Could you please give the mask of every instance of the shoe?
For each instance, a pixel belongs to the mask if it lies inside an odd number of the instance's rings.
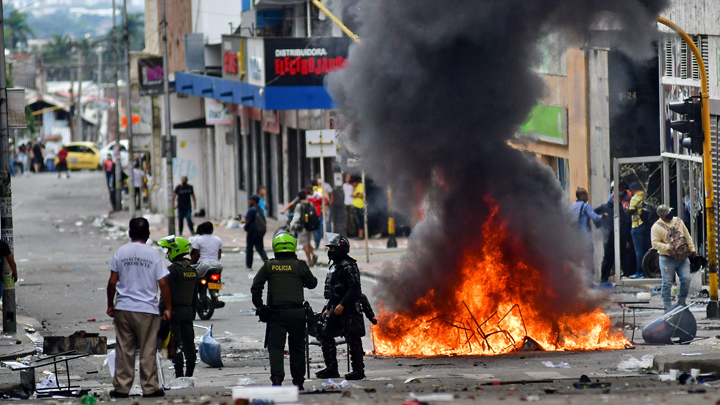
[[[297,387],[299,391],[304,391],[304,388],[303,384],[297,384],[296,387]]]
[[[641,279],[645,277],[644,274],[637,273],[633,275],[627,278],[634,279]]]
[[[111,390],[109,393],[110,397],[113,398],[129,398],[129,393],[121,393],[114,391],[116,390]]]
[[[345,380],[361,380],[365,378],[365,375],[363,371],[353,371],[349,373],[344,375]]]
[[[340,376],[338,371],[337,368],[332,369],[328,368],[324,368],[326,369],[321,370],[316,373],[315,372],[316,377],[322,379],[335,378],[339,378]]]
[[[318,260],[318,256],[317,255],[313,255],[313,259],[312,266],[316,265]]]
[[[163,397],[165,396],[164,390],[160,389],[148,394],[143,394],[142,397],[144,398]]]
[[[253,270],[250,266],[249,268],[248,266],[247,271],[252,272]]]
[[[225,302],[221,301],[216,301],[215,306],[216,309],[225,307]]]

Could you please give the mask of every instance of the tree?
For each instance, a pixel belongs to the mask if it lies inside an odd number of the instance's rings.
[[[17,10],[13,10],[5,19],[4,23],[5,25],[5,34],[6,42],[5,46],[15,51],[19,48],[26,46],[28,41],[29,36],[34,37],[34,33],[27,23],[27,14],[20,12]]]
[[[69,80],[70,76],[71,62],[71,58],[73,43],[71,38],[68,34],[62,35],[55,34],[49,42],[44,46],[42,51],[43,59],[43,63],[47,69],[48,75],[48,80]]]

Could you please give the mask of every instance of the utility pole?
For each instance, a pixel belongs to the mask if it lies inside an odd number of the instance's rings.
[[[166,8],[166,0],[161,1],[162,22],[163,64],[163,86],[165,98],[165,143],[166,173],[166,192],[168,208],[167,207],[168,227],[168,232],[171,236],[175,234],[174,196],[173,193],[173,154],[171,129],[172,131],[170,104],[170,96],[169,85],[167,31]]]
[[[116,209],[122,212],[122,164],[120,150],[120,115],[119,104],[120,100],[119,81],[119,53],[117,37],[116,4],[115,0],[112,1],[113,13],[113,20],[112,43],[114,54],[114,73],[115,95],[115,137],[114,154],[115,168],[114,181],[115,187],[114,191],[115,195]]]
[[[76,112],[76,135],[78,141],[84,141],[84,135],[82,119],[82,103],[81,105],[82,92],[83,72],[84,56],[82,47],[79,43],[76,48],[78,53],[77,57],[78,63],[77,69],[78,87],[78,94],[75,112]]]
[[[7,88],[5,55],[4,20],[2,2],[0,2],[0,230],[2,238],[10,247],[13,252],[13,234],[11,178],[9,142],[7,99]],[[11,274],[2,274],[3,280],[3,333],[17,333],[15,289],[14,281]]]
[[[74,80],[75,72],[73,64],[77,62],[75,59],[75,47],[77,46],[75,42],[71,42],[69,75],[70,77],[70,102],[74,112],[78,106],[75,97]],[[70,125],[71,133],[71,141],[77,141],[76,134],[76,124],[75,113],[73,116],[68,119]]]
[[[129,23],[127,9],[127,0],[123,0],[124,35],[125,52],[126,62],[126,90],[127,95],[126,112],[127,120],[126,135],[128,139],[129,170],[129,188],[128,186],[130,200],[129,209],[131,218],[135,218],[135,199],[134,176],[134,154],[132,134],[132,115],[131,102],[132,92],[130,72],[130,60]]]

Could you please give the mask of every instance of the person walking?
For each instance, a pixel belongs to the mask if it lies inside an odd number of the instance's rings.
[[[634,279],[646,277],[642,266],[643,259],[651,244],[650,239],[650,232],[649,225],[644,222],[641,217],[646,198],[646,194],[641,186],[638,182],[634,182],[629,186],[633,196],[632,196],[628,210],[631,215],[632,222],[631,235],[633,245],[635,249],[636,259],[636,273],[628,278]]]
[[[33,164],[35,173],[40,173],[42,167],[44,166],[43,147],[37,138],[32,146]]]
[[[584,257],[583,261],[584,267],[590,282],[592,282],[594,275],[594,251],[592,239],[592,229],[591,222],[597,222],[609,215],[606,213],[602,215],[596,213],[590,204],[588,203],[589,195],[586,189],[578,187],[576,191],[576,196],[577,200],[570,207],[570,211],[575,219],[575,225],[582,230],[583,238],[582,243],[584,247]]]
[[[105,174],[108,189],[113,188],[112,184],[114,180],[114,161],[112,155],[108,153],[106,158],[103,162],[103,170]]]
[[[306,315],[304,304],[304,288],[313,289],[317,286],[317,280],[306,263],[298,259],[296,255],[297,240],[290,234],[282,231],[274,236],[272,246],[275,258],[265,262],[254,278],[251,288],[252,302],[258,309],[257,313],[261,321],[266,323],[266,339],[265,346],[268,350],[270,362],[271,384],[277,386],[281,385],[285,377],[284,364],[284,352],[286,337],[288,341],[292,382],[300,390],[304,390],[305,358]],[[263,288],[268,283],[267,306],[263,300]]]
[[[190,243],[182,237],[168,236],[158,241],[158,245],[166,251],[166,258],[172,263],[168,267],[169,274],[166,278],[171,298],[173,304],[170,325],[172,335],[178,339],[180,349],[173,360],[175,372],[175,378],[184,377],[192,377],[197,357],[195,352],[193,320],[195,319],[195,311],[197,300],[196,294],[198,275],[186,256],[190,250]],[[161,311],[164,311],[164,305],[161,305]]]
[[[57,154],[58,162],[57,168],[58,174],[58,179],[60,179],[63,171],[66,173],[66,178],[70,178],[69,172],[67,164],[67,158],[68,152],[65,146],[62,146]]]
[[[314,266],[317,262],[318,258],[315,254],[312,245],[313,231],[305,229],[304,223],[305,219],[305,212],[311,210],[315,210],[314,205],[308,201],[306,191],[302,190],[298,192],[297,198],[298,202],[295,205],[293,218],[290,225],[290,229],[297,231],[297,239],[298,243],[302,244],[304,250],[306,254],[307,260],[310,266]]]
[[[157,362],[156,361],[157,339],[160,323],[158,300],[158,288],[165,302],[165,310],[161,318],[171,320],[172,316],[172,303],[167,279],[168,271],[163,264],[161,255],[146,242],[150,235],[149,224],[146,218],[132,218],[129,223],[129,234],[131,241],[118,249],[109,264],[110,276],[107,287],[107,315],[114,318],[116,333],[116,361],[113,388],[109,395],[114,398],[127,398],[134,379],[136,347],[140,347],[140,377],[143,397],[164,397],[164,392],[159,386]]]
[[[180,185],[176,186],[174,191],[175,207],[178,211],[179,230],[178,235],[182,235],[183,229],[183,220],[187,221],[188,226],[191,235],[194,234],[194,229],[192,221],[192,212],[193,206],[197,208],[196,198],[194,192],[193,186],[189,184],[187,176],[182,176]]]
[[[257,250],[263,262],[268,260],[266,253],[263,246],[263,240],[266,230],[266,224],[264,214],[261,208],[257,205],[260,200],[259,195],[252,195],[249,199],[249,208],[245,218],[241,221],[247,234],[246,237],[246,266],[248,271],[252,271],[253,255],[253,249]]]
[[[356,261],[349,256],[350,246],[349,241],[342,235],[334,234],[327,243],[330,265],[325,282],[324,297],[327,301],[321,313],[322,326],[318,332],[318,339],[321,344],[324,362],[326,367],[315,374],[317,378],[325,379],[339,377],[335,337],[343,336],[347,343],[351,361],[352,372],[344,375],[345,380],[359,380],[365,378],[363,357],[364,353],[361,338],[366,335],[363,315],[358,308],[358,301],[362,295],[359,270]]]
[[[364,208],[365,204],[364,199],[364,195],[365,191],[363,182],[359,182],[357,178],[353,178],[351,181],[354,190],[352,195],[353,199],[353,204],[356,223],[358,234],[358,239],[364,239],[364,229],[365,225]]]
[[[351,183],[352,179],[352,175],[348,173],[345,177],[345,183],[343,184],[344,202],[344,207],[346,230],[345,234],[349,237],[353,237],[357,235],[357,225],[354,210],[353,202],[354,200],[353,195],[354,191],[354,187]]]
[[[133,169],[133,176],[135,199],[135,206],[136,210],[140,210],[142,201],[145,184],[145,172],[140,168],[140,164],[136,162]]]
[[[661,270],[662,279],[661,295],[665,311],[669,310],[672,306],[671,295],[671,286],[675,274],[677,274],[680,284],[677,296],[678,304],[685,307],[691,279],[690,261],[688,257],[695,258],[696,254],[695,245],[690,234],[682,220],[672,215],[672,208],[667,205],[663,204],[658,207],[656,211],[660,219],[653,224],[651,231],[652,247],[658,251],[659,257],[659,266]]]

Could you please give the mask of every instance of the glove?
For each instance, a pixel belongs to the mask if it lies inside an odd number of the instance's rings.
[[[270,308],[264,305],[262,306],[256,310],[256,316],[260,317],[259,318],[259,321],[262,322],[266,323],[269,321],[270,317]]]

